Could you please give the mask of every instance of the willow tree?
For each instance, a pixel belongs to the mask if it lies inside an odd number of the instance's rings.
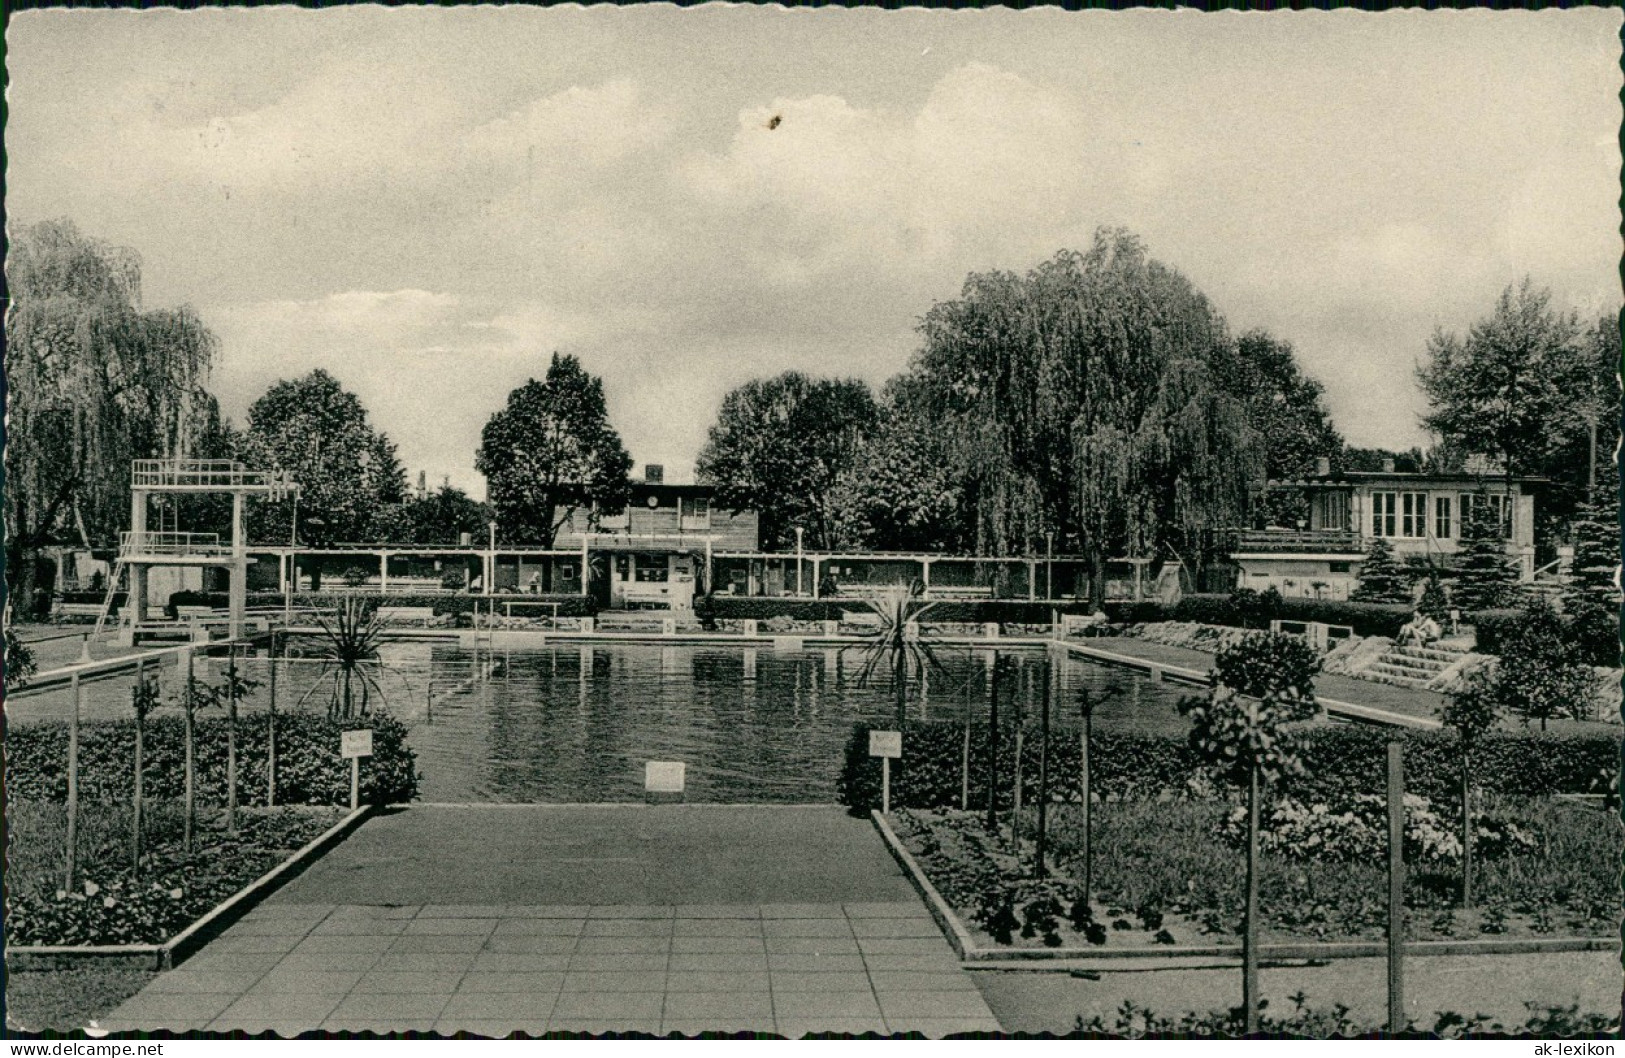
[[[190,308],[141,311],[141,264],[136,252],[84,236],[69,220],[55,220],[16,229],[6,266],[13,300],[7,319],[5,371],[9,393],[5,461],[6,478],[7,574],[13,596],[28,606],[34,594],[40,549],[51,544],[109,547],[128,518],[130,459],[213,455],[225,435],[214,400],[203,387],[219,344]]]
[[[1137,238],[1124,230],[1102,230],[1087,252],[1064,251],[1024,276],[1000,272],[969,276],[959,299],[934,306],[921,323],[923,346],[910,369],[927,414],[937,420],[975,530],[975,548],[983,554],[1037,554],[1049,546],[1080,552],[1087,559],[1093,599],[1103,597],[1107,562],[1116,556],[1200,555],[1212,548],[1216,531],[1239,524],[1263,461],[1245,402],[1215,381],[1215,368],[1232,356],[1225,325],[1204,296],[1178,272],[1150,258]]]

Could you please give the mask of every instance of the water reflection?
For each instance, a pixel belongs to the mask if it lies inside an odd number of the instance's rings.
[[[831,647],[800,650],[681,645],[564,645],[532,651],[473,651],[429,643],[393,643],[384,647],[381,679],[388,709],[408,723],[423,775],[422,797],[431,801],[639,801],[646,760],[684,761],[690,801],[831,802],[852,724],[859,719],[883,723],[896,715],[892,689],[884,671],[859,686],[860,657]],[[1055,694],[1052,717],[1058,730],[1079,725],[1078,696],[1087,687],[1100,703],[1095,714],[1096,731],[1132,729],[1182,733],[1186,727],[1173,706],[1189,689],[1153,683],[1116,669],[1068,658],[1051,675]],[[913,686],[906,707],[908,717],[957,722],[985,719],[995,652],[988,649],[938,650],[941,666]],[[1036,724],[1044,681],[1044,651],[1001,649],[1009,670],[1000,680],[1000,712],[1007,722],[1017,711]],[[291,659],[279,665],[277,709],[319,712],[326,707],[318,662]],[[5,703],[8,723],[67,718],[73,699],[67,688],[13,696]],[[85,685],[85,720],[129,717],[129,677]],[[243,710],[263,710],[269,702],[267,660],[260,656],[239,659],[244,676],[260,681]],[[173,662],[162,667],[166,714],[184,679]],[[223,679],[224,663],[218,658],[198,679]]]
[[[632,801],[642,798],[643,765],[648,759],[686,762],[689,801],[830,802],[852,725],[856,720],[883,721],[894,715],[892,689],[883,679],[859,687],[839,650],[765,650],[699,646],[619,645],[611,647],[565,647],[508,655],[497,676],[437,698],[433,723],[413,731],[428,801]],[[1118,689],[1096,712],[1097,729],[1183,730],[1173,707],[1182,692],[1097,666],[1065,660],[1057,668],[1056,727],[1076,726],[1076,713],[1065,700],[1087,686],[1098,694]],[[985,716],[992,651],[945,653],[942,669],[911,689],[909,716],[956,721]],[[1014,663],[1001,688],[1001,700],[1035,721],[1046,661],[1042,651],[1004,652]],[[428,663],[432,670],[468,668],[460,651],[434,647]]]

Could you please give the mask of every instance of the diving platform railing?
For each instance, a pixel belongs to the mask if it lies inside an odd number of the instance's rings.
[[[123,532],[120,539],[119,558],[127,562],[140,556],[186,557],[229,557],[232,553],[231,547],[220,542],[219,534],[209,533],[168,532],[147,531],[143,532]]]
[[[141,491],[256,492],[280,495],[297,488],[285,471],[254,470],[235,460],[141,459],[132,461],[132,489]]]

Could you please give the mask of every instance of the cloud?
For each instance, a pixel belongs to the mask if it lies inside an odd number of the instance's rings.
[[[1526,271],[1567,301],[1600,307],[1618,300],[1618,12],[1566,12],[1537,16],[1321,16],[1215,20],[1163,15],[784,13],[747,7],[661,14],[651,4],[637,10],[243,12],[230,18],[27,13],[9,28],[8,206],[16,217],[74,216],[84,230],[143,252],[149,304],[193,303],[224,340],[219,387],[237,414],[273,380],[324,364],[360,394],[412,464],[468,482],[480,425],[557,348],[604,377],[612,414],[637,459],[689,466],[726,388],[789,367],[881,381],[907,363],[917,316],[958,293],[969,271],[1028,269],[1061,249],[1085,246],[1097,224],[1125,224],[1208,294],[1236,330],[1263,325],[1293,344],[1352,441],[1403,446],[1419,440],[1411,369],[1434,326],[1462,330]]]

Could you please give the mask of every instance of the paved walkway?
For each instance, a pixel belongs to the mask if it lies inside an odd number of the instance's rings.
[[[504,1036],[516,1032],[651,1033],[750,1032],[797,1036],[815,1032],[948,1034],[1000,1030],[985,1002],[866,820],[850,818],[839,809],[684,806],[416,807],[375,819],[181,967],[161,975],[110,1015],[107,1027],[118,1030],[431,1032]]]

